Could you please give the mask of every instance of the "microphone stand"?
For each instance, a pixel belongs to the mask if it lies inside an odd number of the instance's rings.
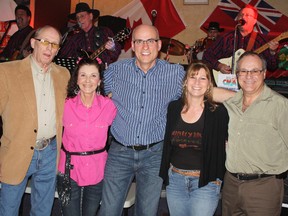
[[[62,46],[63,45],[67,38],[67,37],[70,32],[69,30],[67,31],[66,32],[62,37],[61,42]]]
[[[237,31],[238,26],[242,24],[237,24],[235,28],[234,35],[233,51],[232,58],[231,72],[232,74],[236,74],[235,71],[235,57],[236,47]]]
[[[155,23],[157,14],[152,14],[152,25],[155,26]]]

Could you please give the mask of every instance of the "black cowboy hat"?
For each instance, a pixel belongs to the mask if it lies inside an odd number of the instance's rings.
[[[223,32],[224,30],[224,28],[220,28],[220,26],[218,22],[210,22],[208,28],[205,27],[203,28],[209,31],[210,30],[218,30],[219,32]]]
[[[76,14],[82,12],[94,13],[93,14],[93,18],[95,19],[100,16],[100,11],[96,9],[90,9],[89,5],[87,3],[81,2],[76,5],[75,13],[70,14],[68,17],[69,19],[76,20]]]

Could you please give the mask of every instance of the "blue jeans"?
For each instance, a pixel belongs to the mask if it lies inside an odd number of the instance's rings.
[[[61,206],[61,209],[64,216],[95,216],[100,204],[102,191],[103,182],[102,181],[99,183],[95,185],[83,186],[78,186],[76,181],[75,183],[75,181],[71,179],[71,199],[68,205],[66,206]],[[57,181],[63,181],[63,174],[58,174],[57,177]]]
[[[0,194],[0,215],[11,216],[18,216],[19,207],[26,187],[27,182],[29,177],[31,177],[31,207],[30,216],[47,216],[51,214],[51,211],[54,200],[55,191],[56,169],[56,160],[57,152],[56,139],[53,139],[49,145],[43,150],[35,150],[29,167],[25,177],[23,181],[19,185],[14,185],[6,184],[2,182]]]
[[[170,167],[169,172],[169,184],[166,188],[167,199],[169,210],[171,216],[180,216],[184,215],[195,216],[212,216],[216,210],[220,198],[221,180],[217,179],[218,184],[211,182],[204,186],[205,187],[198,188],[199,177],[185,176],[175,172],[173,172]]]
[[[100,209],[100,216],[117,216],[121,215],[128,190],[135,175],[136,179],[136,195],[134,215],[143,216],[156,216],[162,187],[162,180],[159,176],[159,172],[162,152],[163,146],[163,142],[160,143],[146,150],[136,151],[116,143],[113,140],[108,153],[108,158],[105,169],[104,181],[102,197],[102,203]]]

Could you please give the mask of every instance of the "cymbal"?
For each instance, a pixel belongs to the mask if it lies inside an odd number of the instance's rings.
[[[170,54],[171,55],[175,55],[177,56],[184,55],[185,51],[185,45],[179,41],[171,38],[161,37],[160,38],[162,42],[162,46],[160,51],[166,53]]]

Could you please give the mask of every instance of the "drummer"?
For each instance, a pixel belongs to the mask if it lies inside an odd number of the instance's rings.
[[[188,60],[189,64],[192,60],[202,60],[203,54],[206,49],[211,46],[216,39],[220,36],[220,33],[224,31],[224,28],[220,28],[220,24],[217,22],[210,22],[208,27],[205,27],[203,28],[207,30],[207,37],[203,38],[197,40],[194,45],[190,48],[192,52],[189,52],[189,55],[187,55]]]

